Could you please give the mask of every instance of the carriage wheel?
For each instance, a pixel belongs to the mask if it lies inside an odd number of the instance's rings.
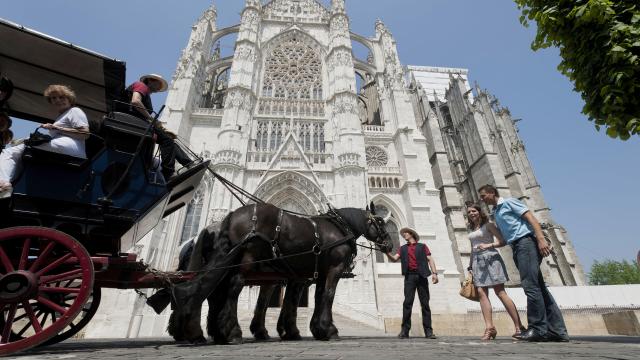
[[[56,230],[40,227],[14,227],[0,230],[0,356],[27,349],[52,339],[67,327],[82,310],[92,291],[94,275],[92,261],[84,247],[70,236]]]
[[[61,342],[74,336],[75,335],[86,326],[96,313],[101,301],[101,288],[95,287],[89,298],[80,312],[63,330],[63,331],[52,338],[39,345],[40,346],[46,346]]]

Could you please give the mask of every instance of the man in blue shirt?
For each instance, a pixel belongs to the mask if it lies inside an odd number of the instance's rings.
[[[515,263],[519,271],[523,289],[527,297],[527,308],[528,330],[519,335],[519,339],[529,341],[568,341],[569,339],[562,315],[553,297],[546,287],[540,268],[541,259],[551,254],[552,248],[545,239],[540,224],[525,204],[514,198],[501,198],[496,188],[490,185],[484,185],[478,191],[481,200],[488,205],[493,206],[493,213],[495,221],[507,244],[511,245]]]

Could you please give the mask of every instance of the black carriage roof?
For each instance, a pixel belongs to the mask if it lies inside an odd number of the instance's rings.
[[[113,100],[118,98],[124,86],[126,68],[125,63],[30,29],[0,18],[0,75],[8,78],[13,82],[14,88],[13,94],[5,106],[10,115],[33,121],[42,122],[50,121],[55,118],[55,112],[47,103],[42,93],[49,84],[62,84],[70,86],[76,93],[78,106],[84,109],[90,119],[100,119],[107,111]]]

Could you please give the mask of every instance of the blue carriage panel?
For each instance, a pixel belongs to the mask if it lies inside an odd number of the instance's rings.
[[[168,191],[163,179],[154,171],[150,170],[141,156],[136,156],[127,173],[126,171],[133,154],[124,153],[113,149],[106,149],[92,164],[92,170],[95,177],[95,181],[92,187],[89,201],[93,204],[99,204],[101,199],[109,195],[111,202],[109,206],[141,214],[146,211],[167,195]]]

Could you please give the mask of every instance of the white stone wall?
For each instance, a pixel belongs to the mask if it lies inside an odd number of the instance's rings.
[[[264,9],[257,1],[249,1],[238,26],[217,30],[215,10],[209,9],[197,23],[179,62],[167,99],[167,107],[162,119],[168,127],[186,139],[192,150],[210,160],[218,172],[234,183],[269,200],[311,213],[326,210],[327,201],[338,207],[363,207],[370,200],[391,210],[398,229],[407,226],[414,227],[431,250],[438,269],[440,284],[430,284],[432,312],[439,314],[467,312],[467,304],[458,294],[465,255],[464,224],[457,202],[453,175],[433,159],[444,156],[442,139],[437,139],[423,131],[423,119],[410,83],[418,81],[428,101],[444,100],[453,74],[462,78],[461,86],[468,92],[467,70],[426,67],[408,67],[415,79],[406,77],[391,33],[380,20],[375,25],[375,33],[371,38],[357,37],[372,50],[371,77],[377,81],[382,126],[370,127],[359,123],[353,59],[350,50],[352,37],[340,1],[334,1],[333,17],[328,17],[324,12],[294,16],[274,15],[275,8]],[[291,114],[269,115],[260,114],[257,105],[262,95],[264,62],[280,35],[293,31],[312,39],[309,43],[321,53],[324,114],[304,119],[325,122],[325,163],[314,163],[307,157],[298,137],[285,136],[280,148],[270,154],[267,162],[252,162],[250,155],[255,149],[257,120],[294,121],[301,120]],[[398,263],[379,262],[364,249],[360,249],[354,268],[355,279],[341,279],[334,303],[334,311],[378,328],[384,328],[384,318],[397,318],[402,314],[403,282]],[[106,290],[103,299],[103,307],[86,332],[89,337],[131,337],[164,335],[169,312],[156,316],[133,291]],[[204,80],[221,63],[207,59],[216,38],[233,31],[239,32],[224,109],[200,109],[196,107]],[[159,270],[174,270],[176,263],[186,208],[167,218],[142,244],[138,252]],[[216,221],[241,204],[218,182],[204,184],[205,197],[200,226]],[[500,166],[496,159],[484,159],[473,169],[475,177],[489,183]],[[386,166],[373,168],[366,163],[365,147],[374,145],[384,149],[388,158]],[[245,289],[240,296],[239,310],[250,313],[256,303],[258,287]],[[369,177],[396,179],[390,186],[369,186]],[[309,294],[309,304],[313,307],[313,285]],[[419,302],[416,298],[414,311],[418,312]],[[431,124],[433,133],[439,130]]]

